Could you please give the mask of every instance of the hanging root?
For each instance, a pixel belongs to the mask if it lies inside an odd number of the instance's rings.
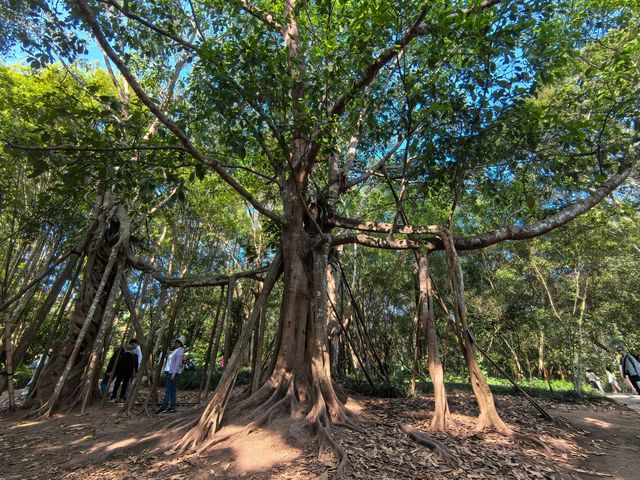
[[[425,446],[437,452],[447,463],[450,467],[455,468],[459,467],[459,461],[444,444],[439,441],[427,436],[416,429],[405,425],[400,425],[400,429],[412,439],[421,445]]]

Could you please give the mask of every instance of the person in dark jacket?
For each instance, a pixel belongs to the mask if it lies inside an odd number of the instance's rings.
[[[119,346],[115,346],[111,357],[108,363],[103,379],[101,383],[101,391],[103,395],[105,394],[110,376],[114,366],[117,360],[121,347]]]
[[[130,380],[138,371],[138,359],[133,345],[129,344],[125,346],[115,367],[115,377],[114,388],[110,399],[114,402],[117,395],[118,390],[120,387],[120,401],[124,401],[126,397],[127,386]]]

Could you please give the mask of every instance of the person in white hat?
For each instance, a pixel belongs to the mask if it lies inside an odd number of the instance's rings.
[[[177,385],[182,369],[184,353],[185,337],[180,335],[175,341],[175,350],[170,354],[164,371],[165,375],[165,389],[163,402],[161,408],[155,413],[172,413],[176,411],[177,393],[176,385]]]

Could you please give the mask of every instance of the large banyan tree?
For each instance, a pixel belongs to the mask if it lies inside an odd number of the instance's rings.
[[[335,324],[336,272],[328,259],[343,245],[356,244],[371,248],[410,250],[416,262],[420,295],[419,321],[426,338],[429,372],[435,386],[434,429],[445,429],[448,411],[436,336],[429,254],[443,250],[447,262],[457,333],[479,408],[478,427],[514,433],[500,418],[478,362],[466,315],[463,274],[458,252],[484,248],[499,242],[532,238],[562,226],[604,200],[631,175],[638,158],[637,42],[629,41],[638,26],[638,12],[627,2],[373,1],[305,0],[145,2],[75,0],[66,2],[67,10],[46,13],[46,20],[67,33],[80,29],[91,38],[91,48],[101,50],[117,84],[125,85],[154,119],[153,133],[161,132],[163,140],[225,183],[278,233],[279,248],[271,253],[262,286],[211,401],[179,445],[183,451],[200,450],[225,439],[218,434],[224,415],[245,415],[249,429],[282,414],[309,425],[338,452],[343,467],[348,458],[331,436],[331,425],[351,425],[355,418],[345,406],[345,396],[332,377],[329,333]],[[126,214],[114,198],[108,224],[90,226],[102,239],[85,268],[85,278],[94,277],[93,288],[105,298],[77,306],[72,331],[84,328],[81,315],[106,308],[109,289],[114,290],[110,270],[131,267],[151,271],[168,286],[184,286],[188,280],[171,279],[129,253]],[[283,283],[275,358],[252,392],[226,406],[254,328],[279,278]],[[150,94],[149,85],[173,75],[175,94],[162,101]],[[382,203],[361,219],[368,191],[390,191],[393,202]],[[130,149],[152,148],[154,137],[149,134]],[[221,277],[201,284],[218,285],[229,280]],[[61,55],[78,48],[59,44]],[[429,204],[447,205],[445,215]],[[478,225],[493,225],[492,229],[478,231]]]

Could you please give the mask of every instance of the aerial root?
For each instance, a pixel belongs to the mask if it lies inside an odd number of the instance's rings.
[[[425,446],[437,452],[447,464],[453,468],[457,468],[459,465],[459,461],[444,444],[439,441],[428,436],[414,428],[401,424],[400,429],[412,439],[421,445]]]

